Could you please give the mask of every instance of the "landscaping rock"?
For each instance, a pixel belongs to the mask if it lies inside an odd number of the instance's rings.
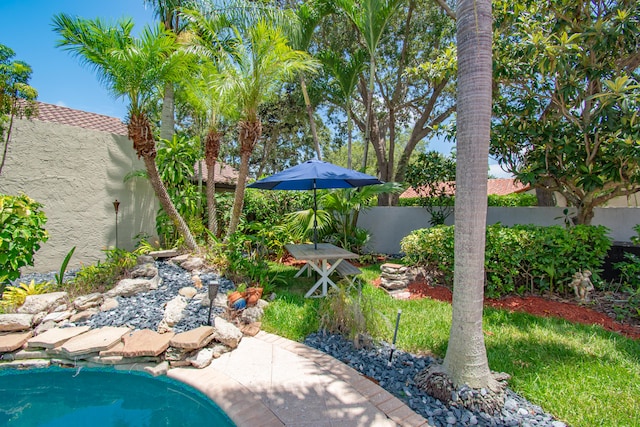
[[[169,346],[169,344],[174,335],[172,332],[163,334],[160,334],[151,330],[146,329],[144,330],[138,330],[123,336],[124,348],[122,353],[123,357],[157,356],[164,352]]]
[[[84,326],[79,327],[57,328],[48,330],[28,340],[27,345],[28,349],[40,348],[51,349],[59,346],[66,341],[72,338],[88,331],[90,327]]]
[[[40,323],[34,330],[34,335],[39,335],[47,331],[56,327],[57,326],[56,322],[52,321],[47,321]]]
[[[207,345],[213,338],[214,328],[210,326],[203,326],[198,328],[175,335],[171,340],[170,344],[172,348],[178,348],[188,350],[193,350],[201,348]]]
[[[137,265],[132,269],[130,273],[132,278],[151,278],[155,277],[158,273],[158,268],[153,264],[155,263],[152,257],[150,262]]]
[[[112,289],[105,293],[105,297],[114,297],[118,296],[129,297],[142,292],[147,292],[157,288],[160,282],[160,276],[155,276],[151,279],[138,278],[134,279],[123,279]]]
[[[194,297],[197,293],[197,292],[196,288],[192,287],[184,287],[180,289],[178,293],[188,299],[190,299]]]
[[[122,336],[131,330],[126,327],[105,327],[98,329],[94,329],[72,338],[60,346],[61,354],[71,358],[98,352],[109,348],[121,340]]]
[[[154,258],[155,259],[159,259],[172,258],[178,256],[178,252],[176,250],[172,249],[170,250],[165,250],[153,251],[148,254],[148,256],[150,256]]]
[[[33,335],[32,331],[27,331],[25,332],[19,332],[3,334],[0,334],[0,353],[12,352],[20,348],[22,348],[27,341]]]
[[[254,307],[249,307],[242,311],[240,318],[243,323],[248,324],[259,322],[262,318],[264,314],[264,310],[256,306],[252,306]]]
[[[185,297],[181,296],[177,296],[167,303],[164,313],[164,316],[160,323],[158,327],[158,332],[163,333],[173,331],[173,327],[184,317],[183,311],[187,305],[187,301]]]
[[[219,342],[233,349],[237,347],[243,335],[241,331],[234,325],[219,317],[216,317],[214,323],[215,330],[214,335],[214,339]]]
[[[385,263],[380,266],[381,272],[381,286],[387,290],[394,290],[403,289],[407,287],[412,277],[410,270],[407,266],[393,263]]]
[[[82,296],[76,298],[73,302],[73,306],[78,310],[82,311],[91,308],[99,306],[104,302],[104,296],[100,293],[94,293]]]
[[[53,312],[46,315],[42,320],[42,322],[47,322],[51,321],[56,323],[61,322],[71,317],[73,313],[70,311],[63,311],[59,312]]]
[[[41,312],[48,312],[62,303],[68,296],[68,292],[55,292],[36,295],[29,295],[27,296],[23,305],[17,309],[17,313],[28,314],[35,314]]]
[[[0,314],[0,332],[5,332],[22,331],[30,329],[33,323],[33,314]]]
[[[77,313],[70,317],[69,320],[72,323],[80,322],[90,318],[91,317],[100,311],[98,308],[91,308]]]
[[[150,374],[155,377],[162,375],[166,375],[169,369],[169,364],[167,361],[163,361],[157,365],[150,367],[149,366],[144,368],[144,371]]]
[[[186,358],[193,367],[200,369],[204,368],[211,364],[211,362],[213,359],[213,349],[209,348],[204,348],[199,351],[193,356]]]
[[[116,298],[106,298],[100,307],[100,311],[109,311],[114,309],[118,307],[119,304]]]
[[[196,257],[192,257],[181,263],[181,267],[188,271],[192,271],[201,269],[204,265],[204,261],[202,258]]]

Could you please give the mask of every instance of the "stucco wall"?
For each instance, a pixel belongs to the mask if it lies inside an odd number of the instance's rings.
[[[400,253],[400,243],[401,239],[416,229],[429,227],[430,215],[423,207],[375,207],[360,213],[357,225],[368,230],[372,233],[371,239],[365,249],[369,252],[392,254]],[[499,222],[507,226],[518,224],[555,225],[563,225],[563,207],[489,207],[487,213],[487,224],[494,224]],[[630,237],[636,234],[633,228],[636,224],[640,224],[640,208],[631,207],[629,208],[596,208],[592,225],[603,225],[609,228],[609,235],[614,241],[623,242],[630,242]],[[455,222],[455,215],[451,215],[446,222],[448,226]]]
[[[157,210],[156,198],[148,182],[141,178],[133,178],[124,184],[123,177],[131,171],[145,168],[143,163],[136,158],[130,141],[124,136],[65,125],[35,120],[18,120],[14,125],[5,166],[0,177],[0,193],[14,195],[22,192],[44,205],[43,209],[48,219],[46,227],[50,237],[36,254],[34,268],[26,268],[22,271],[57,271],[67,252],[75,245],[76,250],[70,264],[70,269],[105,259],[102,249],[115,246],[116,229],[115,224],[116,218],[112,202],[117,199],[121,202],[118,217],[118,246],[129,250],[133,249],[135,243],[134,236],[140,232],[155,236],[155,214]]]

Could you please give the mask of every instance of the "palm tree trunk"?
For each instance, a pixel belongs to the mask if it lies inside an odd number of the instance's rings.
[[[489,149],[492,93],[491,89],[492,77],[492,21],[490,0],[459,0],[457,15],[458,79],[458,92],[456,200],[454,283],[452,325],[443,368],[456,386],[467,385],[474,388],[496,388],[496,383],[489,369],[482,329],[484,286],[484,266],[487,200],[487,162]]]
[[[205,150],[205,160],[207,167],[207,187],[206,192],[207,198],[208,228],[212,234],[217,236],[218,231],[217,222],[217,207],[215,195],[215,171],[216,161],[218,157],[220,148],[220,141],[221,135],[215,131],[211,131],[206,135]]]
[[[301,87],[303,94],[304,99],[307,113],[309,117],[310,128],[316,151],[317,159],[322,161],[322,157],[314,118],[314,113],[313,108],[311,104],[306,85],[304,77],[301,75],[300,77]]]
[[[174,134],[175,120],[174,116],[175,112],[174,91],[172,82],[165,85],[161,117],[160,139],[171,140]]]
[[[245,186],[249,170],[249,161],[254,148],[262,132],[262,127],[259,121],[241,122],[240,127],[239,137],[241,148],[241,162],[239,168],[238,179],[236,187],[232,213],[228,229],[226,234],[225,241],[228,241],[231,235],[236,231],[239,224],[243,206],[245,190]]]
[[[176,209],[160,177],[155,161],[155,157],[145,156],[143,160],[145,164],[148,176],[152,186],[162,208],[172,221],[180,234],[185,240],[185,244],[190,251],[198,251],[198,246],[184,219],[180,215]]]

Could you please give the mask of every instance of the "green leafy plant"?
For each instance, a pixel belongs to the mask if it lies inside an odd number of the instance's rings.
[[[24,283],[20,283],[19,286],[7,286],[3,292],[0,304],[4,310],[6,310],[21,306],[25,301],[27,296],[32,295],[43,294],[49,291],[51,286],[50,282],[37,283],[37,285],[33,279],[29,284]]]
[[[611,244],[610,239],[606,236],[607,228],[600,226],[576,226],[569,228],[558,226],[545,227],[529,225],[506,227],[498,224],[487,227],[485,258],[485,294],[490,297],[497,297],[512,293],[521,293],[527,290],[534,292],[548,291],[566,294],[570,291],[568,284],[573,274],[577,271],[588,269],[593,272],[594,283],[599,282],[598,275]],[[402,240],[401,247],[404,253],[406,263],[423,267],[429,271],[437,281],[449,287],[453,286],[454,246],[454,226],[439,226],[427,229],[416,230]]]
[[[56,281],[57,285],[62,285],[64,282],[64,275],[69,262],[76,248],[75,245],[67,254],[64,259],[61,265],[59,273],[55,274]]]
[[[110,289],[122,278],[126,277],[126,272],[134,266],[136,262],[136,254],[128,252],[121,249],[116,248],[104,250],[107,260],[83,267],[78,271],[73,281],[67,284],[68,290],[71,295],[81,295],[96,292],[103,292]]]
[[[48,238],[48,234],[44,227],[47,220],[45,213],[41,211],[42,205],[23,194],[18,196],[12,196],[0,194],[0,284],[20,277],[20,268],[29,265],[33,265],[33,255]]]

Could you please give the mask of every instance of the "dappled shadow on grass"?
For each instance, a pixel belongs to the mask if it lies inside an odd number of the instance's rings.
[[[640,393],[640,343],[604,330],[597,326],[575,325],[558,318],[543,318],[522,313],[511,313],[503,310],[486,309],[484,319],[485,340],[490,366],[494,371],[503,371],[512,375],[510,386],[533,402],[574,425],[636,425],[640,411],[637,405],[637,397]]]

